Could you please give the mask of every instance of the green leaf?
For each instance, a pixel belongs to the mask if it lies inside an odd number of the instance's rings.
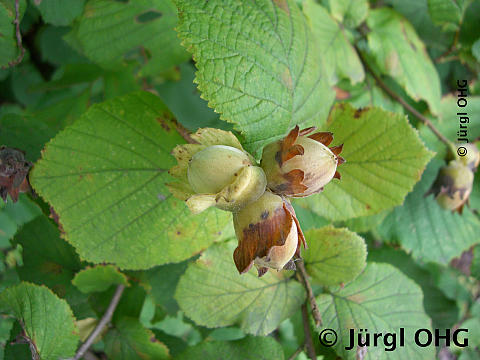
[[[16,59],[19,54],[15,32],[15,26],[13,22],[16,16],[15,11],[15,0],[0,0],[0,67],[8,66],[8,64]],[[19,6],[19,20],[21,20],[25,12],[26,6],[26,0],[21,0]]]
[[[425,172],[422,180],[406,198],[403,206],[397,208],[387,216],[379,229],[383,239],[397,241],[416,258],[426,261],[430,260],[441,263],[447,264],[450,260],[459,255],[465,250],[478,241],[478,234],[480,230],[480,222],[466,207],[462,215],[442,209],[437,203],[432,195],[425,197],[438,171],[439,164],[432,163]]]
[[[31,175],[31,182],[38,193],[55,208],[65,232],[65,237],[76,249],[82,258],[95,263],[112,262],[122,268],[143,269],[170,262],[179,262],[202,250],[222,236],[221,232],[227,226],[231,226],[231,214],[213,209],[196,216],[192,215],[184,204],[171,196],[165,185],[171,179],[167,172],[176,161],[169,153],[175,145],[185,141],[176,131],[169,112],[159,99],[151,93],[143,92],[129,95],[90,107],[88,111],[72,125],[60,133],[47,145],[42,159],[38,161]]]
[[[381,224],[387,215],[388,215],[389,211],[383,211],[377,214],[368,216],[364,216],[347,220],[341,223],[345,226],[350,230],[359,233],[367,232],[374,229]]]
[[[28,115],[21,115],[13,113],[8,113],[0,118],[0,127],[2,131],[0,133],[0,143],[9,147],[21,148],[25,152],[27,160],[34,161],[40,157],[40,151],[48,140],[55,134],[49,126],[35,118]]]
[[[162,343],[156,339],[152,331],[143,327],[137,319],[125,317],[117,322],[114,329],[110,330],[105,337],[105,352],[109,359],[128,360],[135,360],[139,359],[148,360],[160,360],[169,358],[168,348]]]
[[[338,21],[342,23],[348,27],[352,28],[356,27],[366,19],[369,9],[369,5],[367,0],[328,0],[330,11],[333,17]]]
[[[255,335],[266,335],[273,331],[282,321],[298,311],[305,298],[304,288],[297,282],[292,280],[288,271],[277,272],[271,271],[259,279],[254,268],[245,275],[239,275],[235,267],[232,257],[236,244],[232,241],[227,243],[212,246],[193,264],[189,265],[186,272],[181,278],[176,291],[175,297],[181,309],[197,324],[208,327],[218,327],[239,324],[241,329],[247,333]]]
[[[110,265],[98,265],[96,266],[86,268],[77,273],[73,279],[72,282],[78,289],[84,293],[97,292],[101,292],[107,290],[111,285],[119,284],[128,285],[128,278],[114,266]]]
[[[284,135],[297,124],[305,127],[323,122],[327,116],[334,95],[328,85],[326,76],[322,73],[321,54],[301,11],[293,0],[269,1],[212,0],[207,2],[203,0],[175,0],[179,10],[179,25],[177,29],[185,47],[194,55],[197,67],[196,81],[203,96],[215,110],[220,113],[222,119],[236,124],[236,128],[244,134],[247,149],[255,154],[265,144]]]
[[[480,279],[480,245],[476,245],[473,249],[473,256],[471,266],[471,275],[477,278],[478,279]]]
[[[272,337],[255,337],[249,336],[247,338],[235,341],[219,341],[203,342],[194,346],[189,348],[177,357],[178,360],[202,359],[242,360],[249,359],[268,360],[273,359],[280,360],[284,359],[284,354],[281,346]]]
[[[313,34],[319,43],[319,50],[322,55],[325,68],[325,73],[329,75],[329,80],[330,84],[336,84],[340,78],[349,78],[353,84],[363,81],[365,77],[364,69],[355,50],[347,38],[345,29],[341,27],[331,18],[326,9],[311,0],[304,3],[303,8],[304,13],[311,24]]]
[[[333,132],[336,144],[343,144],[343,150],[341,154],[347,161],[338,168],[342,177],[341,181],[334,180],[327,185],[322,193],[305,199],[302,205],[308,207],[322,216],[334,220],[345,220],[350,218],[375,214],[401,204],[407,193],[412,190],[413,186],[420,178],[426,164],[430,159],[432,155],[424,146],[420,140],[416,131],[410,125],[405,116],[388,112],[378,108],[367,108],[355,110],[350,104],[339,104],[333,109],[327,124],[326,130]]]
[[[436,285],[435,280],[431,273],[426,269],[417,264],[410,255],[406,254],[403,250],[395,249],[384,246],[381,248],[369,247],[368,261],[387,263],[392,265],[417,283],[421,287],[424,297],[423,303],[426,312],[432,320],[433,324],[433,328],[452,328],[455,323],[459,320],[458,316],[459,312],[455,302],[447,297]]]
[[[29,222],[41,214],[40,208],[31,200],[25,195],[20,195],[18,203],[13,203],[10,199],[4,207],[0,206],[0,248],[6,248],[10,246],[9,241],[21,226]]]
[[[79,338],[71,309],[65,300],[60,299],[47,288],[23,282],[16,286],[8,288],[0,294],[0,311],[10,313],[19,321],[22,326],[31,348],[39,355],[42,360],[56,360],[63,358],[71,357],[75,352]]]
[[[37,6],[44,21],[53,25],[59,26],[63,26],[70,25],[76,17],[82,14],[85,0],[43,0]]]
[[[147,271],[146,275],[149,284],[151,288],[151,292],[157,304],[163,306],[167,313],[174,315],[178,312],[179,308],[177,303],[174,298],[174,293],[179,280],[181,276],[185,271],[187,267],[187,262],[184,262],[176,264],[169,264],[156,267]]]
[[[189,56],[186,51],[182,48],[174,30],[177,20],[177,16],[175,7],[170,0],[159,1],[151,0],[139,0],[126,2],[110,0],[87,1],[84,13],[72,30],[71,36],[66,39],[72,46],[76,43],[86,57],[105,68],[111,70],[120,64],[125,56],[141,48],[145,50],[145,63],[141,71],[142,76],[155,75],[187,60]]]
[[[395,333],[398,341],[400,328],[405,328],[405,347],[397,346],[395,350],[388,353],[388,359],[412,359],[426,360],[435,358],[435,351],[433,346],[422,348],[417,346],[413,341],[415,331],[422,328],[431,328],[431,321],[424,312],[422,302],[422,292],[419,286],[391,265],[370,263],[358,278],[344,287],[334,290],[329,294],[323,294],[317,297],[318,306],[322,314],[324,327],[335,330],[338,336],[338,340],[335,346],[336,353],[344,359],[356,359],[356,353],[355,348],[349,351],[344,348],[350,344],[349,335],[350,329],[355,329],[355,334],[359,334],[359,329],[368,329],[368,333]],[[367,353],[368,358],[375,359],[385,357],[385,348],[381,346],[370,346]]]
[[[472,53],[479,63],[480,61],[480,38],[474,42],[472,46]]]
[[[212,109],[207,106],[207,102],[201,98],[197,86],[193,83],[195,70],[193,65],[189,63],[180,64],[180,81],[171,81],[160,84],[154,88],[158,91],[159,96],[165,103],[175,116],[178,121],[185,127],[193,132],[199,128],[206,127],[221,128],[219,129],[230,130],[233,125],[220,120],[218,115]]]
[[[433,114],[439,114],[441,92],[439,76],[432,62],[428,56],[423,43],[419,38],[411,24],[399,14],[388,8],[371,10],[366,23],[371,30],[368,34],[368,44],[377,66],[381,73],[392,76],[406,91],[415,101],[424,100],[428,103],[430,110]]]
[[[458,28],[460,22],[461,22],[466,5],[472,1],[466,0],[428,0],[428,8],[431,18],[435,24],[440,25],[446,25],[450,26],[446,29],[454,30]]]
[[[339,229],[332,226],[327,226],[320,229],[312,229],[305,233],[308,249],[303,252],[303,257],[306,264],[307,272],[312,276],[314,280],[320,284],[328,286],[338,285],[349,282],[356,278],[362,271],[366,265],[366,258],[367,252],[364,240],[356,234],[345,228]]]
[[[467,99],[467,105],[462,108],[457,105],[458,96],[447,95],[442,100],[440,106],[440,115],[436,118],[432,118],[431,120],[435,127],[448,139],[455,143],[458,138],[457,132],[460,130],[460,117],[456,112],[466,112],[469,118],[468,129],[468,137],[471,141],[480,136],[480,122],[472,120],[480,117],[480,96],[469,96]],[[440,141],[427,126],[421,126],[420,131],[420,135],[425,142],[428,148],[436,152],[440,158],[447,156],[445,144]]]
[[[81,267],[80,261],[72,246],[60,238],[60,234],[57,228],[43,215],[36,218],[21,229],[15,237],[14,243],[22,245],[23,266],[16,268],[21,280],[45,285],[52,289],[58,296],[63,297],[72,293],[75,289],[71,283],[73,276]]]

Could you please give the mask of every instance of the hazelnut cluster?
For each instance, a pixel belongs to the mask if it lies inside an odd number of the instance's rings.
[[[339,155],[343,146],[327,147],[333,140],[332,132],[315,132],[315,127],[300,130],[297,125],[286,137],[264,147],[260,165],[246,152],[233,134],[222,130],[207,128],[198,130],[192,137],[196,144],[179,145],[172,151],[178,164],[170,170],[170,174],[179,181],[167,185],[174,196],[185,201],[190,210],[196,214],[213,206],[233,213],[233,221],[238,243],[233,255],[235,265],[241,274],[249,271],[253,264],[257,267],[259,277],[263,275],[271,268],[278,270],[287,269],[295,269],[294,258],[300,256],[300,247],[306,243],[294,210],[288,197],[305,197],[319,192],[334,178],[341,179],[336,167],[346,161]]]
[[[477,147],[473,144],[460,145],[468,152],[463,156],[455,155],[454,159],[450,160],[448,164],[441,168],[435,181],[431,188],[427,194],[433,193],[438,204],[443,208],[454,212],[456,211],[461,214],[464,206],[467,203],[473,188],[474,174],[476,172],[480,162],[480,153]]]

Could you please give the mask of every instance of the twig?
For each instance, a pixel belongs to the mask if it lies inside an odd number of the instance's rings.
[[[295,360],[298,355],[302,352],[305,347],[305,343],[301,345],[296,349],[296,351],[287,359],[290,360]]]
[[[435,128],[431,121],[419,112],[413,107],[409,104],[399,95],[387,86],[383,81],[373,70],[369,65],[363,56],[358,48],[356,46],[356,50],[366,70],[372,75],[376,82],[388,95],[399,103],[407,110],[410,112],[428,127],[437,137],[441,141],[446,145],[449,150],[454,150],[453,145],[439,130]]]
[[[20,52],[17,58],[14,60],[8,63],[8,66],[1,68],[3,69],[17,65],[22,61],[25,53],[25,49],[23,47],[22,43],[22,39],[20,31],[20,19],[19,1],[21,0],[15,0],[15,19],[12,24],[15,24],[15,29],[17,42],[17,46]]]
[[[299,270],[298,274],[301,279],[304,286],[307,292],[307,296],[315,323],[316,326],[318,327],[322,325],[322,321],[320,313],[313,291],[309,282],[308,277],[303,260],[299,260],[296,264]]]
[[[317,360],[316,355],[315,349],[312,338],[308,316],[307,307],[305,302],[301,307],[303,324],[304,330],[305,340],[305,344],[308,356],[313,360]]]
[[[81,347],[79,348],[74,357],[73,360],[77,360],[81,359],[86,352],[103,329],[110,321],[116,308],[118,304],[125,287],[124,285],[118,285],[116,290],[108,307],[105,313],[98,324]]]

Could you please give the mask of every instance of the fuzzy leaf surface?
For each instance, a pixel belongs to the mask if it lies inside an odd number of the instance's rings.
[[[143,269],[164,263],[181,261],[204,249],[218,239],[223,228],[231,223],[230,214],[213,209],[196,216],[192,215],[183,203],[173,198],[164,183],[172,180],[167,171],[176,163],[170,153],[174,146],[185,141],[176,131],[169,112],[160,100],[151,93],[142,92],[124,96],[90,107],[88,111],[72,125],[61,132],[47,145],[42,159],[37,162],[30,180],[38,193],[55,208],[65,232],[65,237],[76,249],[82,258],[94,263],[111,262],[122,268]]]
[[[402,16],[393,10],[386,8],[371,10],[366,22],[371,31],[368,35],[368,43],[379,70],[384,74],[393,77],[415,101],[423,100],[427,102],[432,113],[439,114],[441,92],[439,76],[433,64],[426,51],[425,46],[416,33],[412,25]]]
[[[232,258],[236,244],[232,241],[226,243],[213,246],[203,253],[199,260],[189,266],[178,284],[175,296],[181,310],[197,324],[208,327],[217,327],[238,324],[244,332],[254,335],[266,335],[273,331],[280,323],[299,309],[305,298],[305,292],[303,288],[298,282],[291,279],[288,271],[277,272],[270,271],[262,277],[258,278],[255,268],[243,275],[239,275]]]
[[[317,297],[318,305],[323,318],[323,329],[331,328],[337,332],[338,340],[334,348],[339,356],[345,359],[356,359],[356,351],[344,349],[350,344],[349,335],[350,329],[355,329],[356,333],[361,329],[366,329],[370,332],[385,334],[387,332],[396,333],[398,339],[400,328],[405,328],[405,347],[397,346],[395,350],[388,352],[388,359],[411,359],[426,360],[435,358],[435,352],[434,347],[421,348],[408,339],[413,339],[415,331],[422,328],[431,328],[431,321],[425,313],[423,308],[421,288],[392,265],[369,263],[363,273],[354,281],[341,288],[334,289],[330,294],[323,294]],[[365,360],[379,359],[385,357],[385,351],[383,346],[368,348]]]
[[[185,47],[193,54],[198,70],[195,78],[203,97],[209,101],[209,106],[219,112],[222,119],[234,123],[236,128],[244,134],[246,148],[254,153],[267,143],[284,135],[297,124],[305,127],[322,122],[326,119],[334,95],[328,84],[322,69],[320,50],[298,5],[292,0],[271,1],[265,0],[246,1],[236,0],[193,0],[174,0],[179,10],[179,25],[177,29]]]
[[[322,228],[309,230],[305,235],[308,245],[308,249],[304,251],[302,256],[306,264],[307,272],[320,284],[328,286],[337,285],[349,282],[359,275],[366,265],[366,246],[364,241],[361,237],[345,228],[335,228],[332,226],[327,226]]]
[[[324,191],[320,194],[308,197],[300,205],[308,207],[320,215],[332,220],[345,220],[350,218],[375,214],[401,204],[406,196],[420,178],[425,166],[433,155],[425,147],[419,137],[416,130],[411,127],[405,116],[385,111],[379,108],[366,108],[356,110],[348,104],[339,104],[332,110],[326,128],[334,134],[334,145],[343,144],[343,150],[341,154],[347,161],[337,168],[342,177],[340,181],[334,180],[327,184]]]
[[[71,309],[66,301],[60,299],[55,295],[46,287],[23,282],[23,283],[9,288],[0,294],[0,311],[11,314],[21,323],[30,344],[35,350],[42,360],[56,360],[73,356],[74,355],[79,338]]]

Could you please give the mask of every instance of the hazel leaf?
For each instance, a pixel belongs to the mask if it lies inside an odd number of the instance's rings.
[[[115,322],[115,327],[107,333],[104,340],[105,344],[105,352],[110,359],[123,360],[131,360],[135,359],[150,360],[161,360],[170,358],[168,348],[161,342],[157,340],[153,332],[149,329],[144,328],[136,318],[124,317]]]
[[[441,93],[440,80],[436,69],[428,55],[425,46],[416,33],[413,27],[402,15],[391,9],[383,8],[371,10],[366,22],[371,31],[367,35],[369,48],[381,73],[392,77],[406,90],[407,94],[417,101],[423,100],[427,102],[430,110],[434,114],[439,114]]]
[[[239,131],[243,133],[247,150],[255,154],[265,144],[284,135],[296,124],[306,127],[325,120],[334,96],[322,69],[321,53],[304,16],[294,0],[273,1],[263,0],[254,1],[224,0],[175,0],[179,13],[179,23],[177,30],[185,47],[193,54],[198,70],[195,77],[203,98],[209,101],[209,106],[221,114],[221,119],[234,123]]]
[[[425,172],[421,181],[415,187],[412,193],[407,196],[403,205],[394,209],[385,219],[378,229],[381,236],[386,240],[398,242],[407,250],[411,252],[414,258],[426,261],[433,261],[446,264],[478,241],[478,234],[480,230],[480,222],[468,207],[464,208],[463,214],[453,213],[440,207],[433,195],[425,196],[434,180],[438,171],[440,164],[432,161]]]
[[[296,281],[292,280],[288,271],[275,272],[271,271],[259,279],[256,270],[252,268],[247,274],[239,275],[232,258],[233,252],[236,246],[234,240],[230,242],[216,245],[208,248],[195,263],[189,265],[185,273],[181,278],[177,287],[175,297],[182,311],[196,323],[210,328],[238,324],[244,332],[254,335],[266,335],[275,330],[282,321],[288,318],[299,309],[305,298],[305,292],[302,286]]]
[[[284,354],[282,348],[279,343],[270,337],[257,337],[249,336],[243,339],[235,341],[206,341],[189,348],[177,357],[178,360],[201,359],[201,358],[208,359],[239,360],[249,359],[262,360],[268,360],[273,359],[280,360],[284,359]]]
[[[36,191],[54,207],[65,232],[64,236],[77,250],[81,258],[94,263],[111,262],[122,268],[143,269],[170,262],[178,262],[188,258],[202,250],[224,235],[222,231],[227,227],[232,228],[230,214],[212,208],[197,216],[191,214],[185,204],[171,196],[164,183],[173,181],[167,170],[175,164],[175,158],[170,154],[174,146],[185,141],[177,132],[169,111],[155,95],[145,92],[131,94],[92,106],[86,113],[47,144],[42,159],[37,162],[30,178]]]
[[[431,329],[431,321],[425,313],[422,304],[423,295],[420,287],[394,267],[386,264],[369,263],[363,273],[355,280],[344,287],[332,288],[330,294],[322,294],[316,298],[323,320],[323,329],[333,329],[339,336],[334,348],[338,355],[345,359],[352,360],[356,359],[356,346],[351,350],[344,349],[350,345],[349,332],[353,329],[356,337],[360,329],[368,329],[372,343],[372,333],[380,333],[384,335],[388,332],[396,334],[397,345],[395,351],[388,352],[388,359],[411,359],[426,360],[435,358],[435,349],[433,346],[421,348],[413,342],[415,330],[426,328]],[[381,342],[381,346],[368,346],[367,358],[375,359],[385,357],[385,348]],[[405,346],[399,346],[400,327],[405,329]]]
[[[141,48],[145,51],[146,64],[141,68],[141,76],[155,75],[187,60],[190,56],[180,45],[174,29],[177,22],[176,8],[170,0],[155,1],[151,0],[119,1],[100,0],[86,2],[83,14],[74,25],[72,31],[64,37],[70,45],[76,45],[79,51],[95,63],[109,70],[120,67],[123,60],[127,53],[137,51]]]
[[[306,264],[307,271],[313,278],[317,282],[322,285],[330,286],[348,282],[357,277],[366,265],[366,246],[364,241],[361,237],[345,228],[339,229],[332,226],[327,226],[322,228],[309,230],[305,235],[308,245],[308,249],[304,251],[302,255]]]
[[[365,77],[365,72],[358,56],[355,50],[347,38],[346,30],[337,23],[323,7],[312,0],[304,3],[303,10],[305,15],[310,22],[313,34],[318,39],[320,51],[322,55],[326,74],[329,74],[329,80],[330,84],[335,84],[342,78],[349,78],[352,83],[357,83],[363,81]],[[334,5],[340,1],[333,1]],[[357,1],[355,3],[359,3],[362,1]]]
[[[128,285],[128,280],[125,274],[121,273],[114,265],[98,265],[93,267],[89,267],[78,272],[72,280],[72,282],[82,293],[99,292],[107,290],[112,285],[119,284]]]
[[[0,311],[12,314],[21,324],[28,342],[33,352],[43,360],[57,360],[60,358],[67,358],[74,355],[79,338],[71,309],[66,301],[59,298],[51,292],[48,288],[24,282],[18,285],[8,288],[0,294]]]
[[[298,203],[311,209],[320,215],[332,220],[345,220],[356,217],[376,214],[384,210],[392,208],[402,203],[407,193],[411,191],[415,183],[419,180],[426,165],[432,156],[431,152],[427,150],[421,141],[416,130],[412,128],[405,116],[385,111],[379,108],[366,108],[355,110],[350,104],[339,104],[332,110],[325,130],[334,133],[334,141],[331,145],[343,144],[342,156],[347,161],[337,168],[342,177],[340,181],[333,179],[321,194],[312,196]]]

